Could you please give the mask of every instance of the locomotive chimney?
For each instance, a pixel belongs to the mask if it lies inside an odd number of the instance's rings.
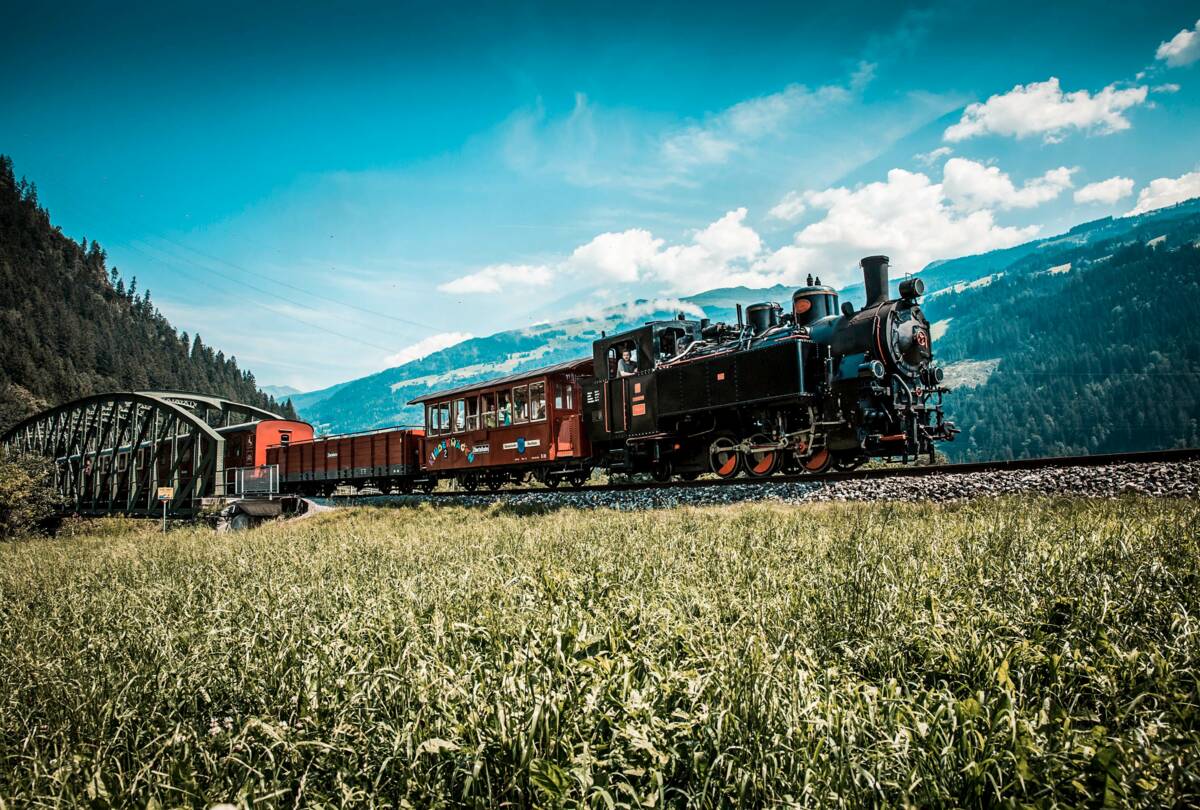
[[[889,257],[882,255],[863,257],[860,262],[863,273],[866,298],[866,307],[870,307],[888,300],[888,273]]]

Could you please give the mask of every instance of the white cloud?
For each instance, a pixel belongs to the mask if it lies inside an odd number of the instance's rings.
[[[575,249],[568,261],[572,268],[583,273],[596,273],[602,276],[620,281],[631,282],[637,280],[643,268],[648,265],[661,247],[663,240],[654,238],[649,231],[642,229],[632,229],[619,233],[603,233],[586,244]]]
[[[973,103],[966,108],[960,121],[945,130],[944,140],[955,142],[986,134],[1004,135],[1022,138],[1032,135],[1042,135],[1045,141],[1051,143],[1060,141],[1068,131],[1074,129],[1105,136],[1131,127],[1123,112],[1146,101],[1148,89],[1142,86],[1119,89],[1113,83],[1093,95],[1086,90],[1064,93],[1057,78],[1052,77],[1046,81],[1016,86],[1006,93],[991,96],[985,103]]]
[[[853,190],[841,187],[806,193],[805,200],[810,206],[827,209],[824,219],[804,227],[795,237],[796,246],[818,250],[822,276],[834,284],[846,283],[856,277],[855,263],[862,255],[884,253],[891,256],[895,266],[904,272],[917,272],[933,259],[980,253],[1014,245],[1036,236],[1037,226],[1018,228],[997,225],[991,211],[979,210],[964,214],[956,211],[946,198],[942,184],[933,184],[926,175],[896,168],[889,171],[886,182],[871,183]]]
[[[762,250],[762,242],[758,234],[743,223],[747,214],[747,209],[743,207],[727,213],[719,219],[697,233],[694,238],[696,245],[703,249],[713,258],[723,263],[741,259],[751,259]]]
[[[1175,204],[1196,197],[1200,197],[1200,171],[1183,174],[1177,178],[1157,178],[1139,193],[1137,204],[1126,216],[1132,216]]]
[[[473,334],[466,332],[448,332],[432,335],[402,349],[384,360],[386,367],[393,368],[420,359],[433,353],[457,344],[472,338]]]
[[[1030,180],[1018,189],[1008,175],[995,166],[986,166],[977,162],[958,157],[948,160],[943,169],[943,189],[946,197],[958,208],[969,211],[995,207],[1006,209],[1034,207],[1055,198],[1072,185],[1071,176],[1075,169],[1061,167],[1049,171],[1040,177]]]
[[[1131,195],[1134,187],[1134,179],[1116,176],[1111,178],[1086,185],[1075,192],[1074,197],[1075,202],[1085,204],[1089,203],[1112,204],[1123,198]]]
[[[1200,19],[1192,29],[1182,29],[1170,40],[1160,44],[1156,52],[1156,59],[1164,61],[1170,67],[1185,66],[1200,59]]]
[[[769,210],[768,215],[773,218],[788,221],[798,219],[806,209],[802,196],[798,192],[790,191],[776,205]]]
[[[535,273],[539,283],[548,283],[552,275],[566,286],[584,281],[611,292],[614,284],[645,285],[657,295],[683,295],[730,286],[762,287],[797,283],[810,272],[837,286],[858,280],[857,259],[872,253],[887,253],[902,272],[916,272],[933,260],[983,252],[1020,243],[1037,235],[1038,226],[1020,228],[997,225],[989,205],[1006,208],[1031,206],[1060,194],[1069,185],[1072,169],[1058,168],[1018,188],[1000,171],[955,158],[978,184],[970,185],[949,170],[947,182],[933,183],[927,175],[893,168],[886,180],[854,188],[837,187],[789,194],[785,199],[794,210],[817,211],[821,218],[797,231],[792,243],[772,251],[749,224],[747,208],[732,209],[687,239],[674,245],[642,228],[600,234],[561,260],[547,265],[496,265],[452,283],[458,291],[499,291],[510,272]],[[603,301],[587,309],[594,312]]]
[[[1165,84],[1156,85],[1150,88],[1150,92],[1157,94],[1170,94],[1178,92],[1182,87],[1176,83],[1163,83]]]
[[[942,146],[925,153],[918,153],[913,156],[914,160],[926,166],[931,166],[941,159],[947,157],[953,153],[953,148],[946,146]]]
[[[438,286],[439,291],[456,294],[498,293],[514,286],[544,286],[550,283],[552,276],[551,268],[541,265],[526,265],[499,264],[488,266],[477,272],[460,277]]]
[[[843,87],[832,85],[811,90],[803,85],[793,84],[779,92],[743,101],[710,116],[701,123],[693,124],[663,137],[660,153],[668,164],[680,169],[725,163],[737,152],[753,141],[778,133],[788,123],[803,114],[848,101],[852,93]],[[851,80],[852,87],[858,89],[870,80],[871,69],[861,64]]]

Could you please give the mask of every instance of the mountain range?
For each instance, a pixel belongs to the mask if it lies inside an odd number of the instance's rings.
[[[919,274],[927,286],[923,306],[934,327],[936,352],[953,390],[946,407],[966,431],[956,444],[946,448],[952,457],[982,458],[1158,447],[1197,442],[1194,419],[1200,336],[1178,305],[1196,300],[1195,285],[1200,275],[1194,244],[1200,237],[1200,198],[1138,216],[1101,219],[1081,224],[1062,234],[1004,249],[928,264]],[[470,339],[422,358],[376,374],[290,397],[301,416],[329,433],[420,423],[421,412],[406,402],[434,390],[587,355],[596,336],[685,312],[689,316],[732,321],[736,305],[768,300],[790,301],[792,287],[724,288],[682,298],[638,300],[591,314]],[[1178,406],[1140,431],[1108,424],[1128,406],[1107,399],[1133,391],[1165,398]],[[1073,428],[1047,426],[1046,416],[1071,412],[1081,401],[1092,402],[1091,412]],[[857,283],[840,290],[841,298],[862,305],[862,284]],[[1103,314],[1126,327],[1119,333],[1097,328]],[[1126,323],[1131,313],[1158,313],[1144,322]],[[1077,366],[1084,356],[1096,367],[1090,371]],[[1146,370],[1162,358],[1163,372]],[[1118,289],[1125,303],[1111,302]]]

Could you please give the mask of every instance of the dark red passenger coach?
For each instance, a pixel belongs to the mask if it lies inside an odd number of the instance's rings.
[[[430,479],[453,478],[463,489],[472,490],[482,484],[494,490],[507,482],[520,482],[530,477],[553,487],[564,481],[577,486],[582,484],[591,472],[591,450],[582,423],[582,393],[579,378],[591,374],[592,360],[578,359],[419,397],[409,403],[424,405],[425,429],[421,464]]]

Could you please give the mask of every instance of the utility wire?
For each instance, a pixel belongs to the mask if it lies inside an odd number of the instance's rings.
[[[167,262],[175,263],[175,270],[194,278],[193,271],[180,266],[181,263],[189,263],[205,273],[212,272],[227,279],[241,287],[247,287],[261,293],[311,311],[312,307],[282,296],[275,292],[258,287],[248,282],[241,281],[225,274],[194,262],[190,262],[184,257],[173,257],[168,254]],[[375,349],[391,353],[396,351],[395,346],[387,347],[357,338],[299,318],[289,313],[279,313],[277,309],[271,309],[278,314],[282,314],[296,322],[325,333]],[[164,259],[153,255],[142,248],[136,242],[126,245],[151,260],[162,263]],[[203,283],[211,283],[208,279],[198,278]]]
[[[243,266],[222,258],[214,256],[196,248],[185,245],[168,237],[158,236],[156,238],[174,245],[179,248],[196,254],[272,284],[283,286],[330,303],[354,309],[368,314],[428,330],[439,332],[444,330],[437,327],[421,322],[392,315],[351,303],[335,299],[251,270]]]

